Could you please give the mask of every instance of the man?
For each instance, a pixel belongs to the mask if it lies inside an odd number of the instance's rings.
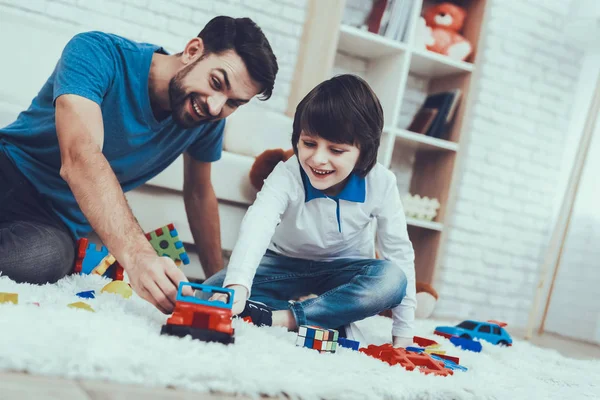
[[[217,17],[210,21],[196,38],[189,41],[183,52],[169,56],[160,46],[136,43],[118,36],[97,32],[78,34],[67,44],[54,71],[27,111],[21,113],[16,121],[0,131],[0,273],[19,282],[42,283],[55,282],[73,269],[75,240],[86,235],[93,229],[127,272],[134,290],[166,314],[173,309],[178,285],[185,277],[170,258],[158,256],[144,236],[126,201],[124,193],[144,183],[163,170],[181,154],[185,153],[184,199],[191,229],[206,273],[210,275],[223,268],[217,200],[210,181],[210,163],[220,159],[225,118],[257,95],[266,100],[271,96],[278,67],[270,45],[261,30],[248,18]]]

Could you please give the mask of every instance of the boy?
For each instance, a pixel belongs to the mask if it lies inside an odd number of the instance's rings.
[[[294,118],[292,140],[295,155],[286,162],[278,164],[267,179],[255,202],[248,210],[240,229],[240,234],[227,268],[206,281],[207,285],[230,287],[235,291],[233,313],[251,317],[254,324],[283,326],[292,331],[305,324],[342,329],[349,324],[391,308],[393,316],[393,345],[404,347],[412,343],[412,328],[416,303],[414,252],[408,236],[406,222],[394,174],[376,161],[383,125],[383,111],[378,99],[365,81],[353,75],[340,75],[318,85],[298,105]],[[374,237],[371,223],[376,220],[381,259],[374,259]],[[318,297],[296,302],[287,301],[314,292]]]

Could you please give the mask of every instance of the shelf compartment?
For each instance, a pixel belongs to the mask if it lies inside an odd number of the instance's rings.
[[[411,226],[418,227],[435,231],[442,231],[443,229],[443,224],[439,223],[440,222],[428,221],[418,220],[418,219],[407,217],[406,220],[408,225]]]
[[[428,151],[458,151],[459,147],[458,143],[431,137],[426,135],[409,131],[404,129],[394,128],[385,128],[384,132],[394,135],[399,140],[409,146],[417,148],[417,150]]]
[[[430,78],[438,78],[463,73],[468,73],[472,72],[474,68],[473,64],[467,62],[454,60],[446,56],[426,50],[413,50],[410,66],[410,73],[418,76]]]
[[[404,53],[407,48],[405,43],[400,42],[389,39],[377,34],[346,25],[341,25],[338,46],[338,50],[350,55],[365,59],[372,59],[390,55]]]

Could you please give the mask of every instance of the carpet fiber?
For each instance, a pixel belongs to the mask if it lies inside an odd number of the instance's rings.
[[[445,339],[431,335],[436,322],[431,320],[417,321],[417,334],[438,340],[449,355],[460,356],[460,363],[469,368],[468,372],[455,371],[454,377],[427,376],[418,372],[409,372],[398,366],[393,367],[360,353],[342,349],[335,354],[322,354],[295,346],[296,334],[277,328],[258,328],[235,320],[236,344],[228,346],[163,336],[158,333],[166,317],[135,295],[127,300],[112,294],[98,294],[107,281],[97,276],[76,276],[65,278],[55,285],[35,286],[18,284],[0,276],[0,292],[15,292],[19,294],[19,305],[0,304],[0,369],[71,378],[89,378],[200,391],[216,391],[254,396],[287,394],[290,398],[399,399],[502,399],[600,398],[600,361],[582,361],[566,358],[551,350],[541,349],[519,340],[510,348],[502,348],[484,343],[482,353],[468,353],[455,348]],[[383,317],[373,317],[358,323],[370,343],[384,343],[391,328],[391,321]],[[69,302],[86,301],[95,309],[96,313],[65,307]],[[75,292],[96,289],[97,298],[89,300],[77,299]]]

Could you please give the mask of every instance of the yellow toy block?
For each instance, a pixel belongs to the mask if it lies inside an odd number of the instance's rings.
[[[430,354],[436,354],[445,355],[447,351],[441,350],[426,348],[424,351],[425,353]]]
[[[103,287],[101,291],[103,293],[110,293],[117,294],[125,298],[131,297],[132,291],[131,287],[128,283],[121,281],[112,281]]]
[[[103,258],[97,266],[93,269],[92,274],[94,274],[102,276],[107,270],[116,260],[114,256],[110,254],[109,254]]]
[[[0,292],[0,304],[3,303],[9,303],[18,304],[18,294],[16,293],[12,293]]]
[[[68,307],[73,308],[77,308],[93,312],[95,312],[95,311],[91,306],[86,303],[82,302],[76,302],[74,303],[68,304]]]

